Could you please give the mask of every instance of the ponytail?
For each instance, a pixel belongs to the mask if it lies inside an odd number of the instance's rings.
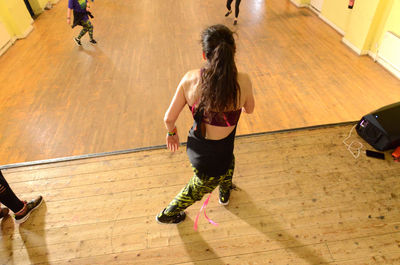
[[[217,25],[206,29],[203,33],[203,50],[205,53],[207,59],[207,63],[202,72],[201,79],[202,94],[199,107],[202,107],[203,110],[207,112],[212,111],[220,112],[230,110],[236,110],[238,105],[238,100],[240,97],[240,88],[237,79],[237,68],[234,60],[235,50],[235,45],[232,33],[229,29],[222,25]]]

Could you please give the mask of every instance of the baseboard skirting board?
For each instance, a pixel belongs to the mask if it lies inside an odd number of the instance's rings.
[[[25,32],[21,34],[16,36],[18,38],[16,39],[21,39],[25,38],[32,32],[34,28],[33,25],[30,25],[25,31]]]
[[[12,46],[15,41],[14,39],[10,39],[1,49],[0,47],[0,56],[5,53],[8,49],[8,48]]]
[[[14,44],[16,40],[25,38],[32,32],[34,28],[33,25],[30,25],[26,30],[25,32],[19,35],[14,36],[1,48],[0,49],[0,56],[5,53],[8,49],[9,48]]]
[[[357,47],[344,37],[342,38],[342,42],[352,50],[359,55],[364,55],[368,54],[368,51],[362,50]]]
[[[392,74],[399,79],[400,79],[400,70],[399,70],[392,66],[392,65],[381,58],[378,57],[380,56],[375,56],[377,57],[376,60],[378,63]]]
[[[392,74],[397,78],[400,79],[400,69],[399,69],[395,67],[390,63],[389,63],[383,59],[378,56],[378,54],[371,51],[369,51],[368,54],[374,61],[375,62],[379,63],[380,65]]]
[[[308,5],[308,8],[317,15],[319,16],[321,11],[316,9],[316,8],[311,5]]]
[[[371,51],[368,51],[368,55],[375,61],[373,62],[376,62],[378,58],[377,54]]]
[[[340,34],[343,36],[345,35],[345,34],[344,30],[343,30],[335,24],[322,15],[320,14],[319,13],[319,18],[322,20],[334,29]]]

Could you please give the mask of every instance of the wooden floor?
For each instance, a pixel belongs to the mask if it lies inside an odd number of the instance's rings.
[[[14,225],[12,218],[3,219],[1,223],[0,248],[0,264],[188,264],[335,264],[346,265],[369,264],[399,264],[400,260],[400,190],[399,181],[400,163],[396,163],[387,155],[385,161],[369,158],[362,154],[357,160],[345,149],[342,140],[347,136],[352,124],[314,129],[309,129],[239,138],[236,143],[236,166],[234,180],[238,188],[231,196],[230,204],[226,207],[218,205],[217,192],[213,193],[207,209],[208,216],[218,223],[218,227],[211,225],[201,215],[198,231],[193,230],[194,220],[202,202],[198,202],[187,210],[187,219],[179,225],[160,225],[155,222],[155,215],[176,195],[192,174],[183,148],[174,154],[162,149],[43,165],[25,167],[4,170],[4,174],[15,191],[27,199],[42,193],[45,203],[21,226]],[[358,139],[354,134],[351,139]]]
[[[385,161],[368,158],[363,154],[355,160],[342,143],[353,125],[343,125],[242,137],[236,140],[235,154],[237,159],[234,181],[239,188],[232,193],[230,206],[219,206],[216,191],[211,197],[206,214],[220,225],[214,228],[201,216],[198,232],[192,228],[202,201],[187,209],[187,219],[181,225],[158,225],[154,217],[176,194],[192,175],[183,146],[176,154],[159,149],[93,158],[12,168],[1,170],[14,190],[23,200],[42,194],[46,202],[20,227],[10,217],[0,220],[0,265],[57,264],[231,264],[336,264],[340,265],[375,264],[400,264],[400,187],[398,182],[400,163],[393,163],[388,152]],[[83,47],[76,47],[72,41],[79,29],[71,30],[65,23],[66,1],[61,1],[52,9],[43,13],[34,23],[35,30],[25,39],[16,42],[0,59],[0,118],[3,128],[0,133],[0,164],[4,164],[120,150],[164,144],[163,114],[181,77],[188,70],[202,65],[199,34],[206,25],[223,23],[237,30],[237,61],[239,70],[248,72],[253,80],[257,106],[254,115],[242,116],[237,133],[244,134],[355,120],[374,109],[400,100],[400,82],[368,57],[359,57],[341,43],[341,37],[308,9],[298,9],[287,0],[254,0],[242,1],[238,26],[232,27],[232,18],[224,18],[224,1],[127,0],[123,1],[94,1],[96,47],[89,46],[87,36],[83,40]],[[185,112],[178,124],[184,142],[191,120],[190,113]]]
[[[17,41],[0,59],[0,120],[2,127],[0,134],[0,164],[5,164],[111,151],[164,144],[165,130],[162,119],[180,79],[186,71],[203,65],[199,41],[201,30],[208,25],[218,23],[226,24],[237,32],[237,62],[239,70],[249,73],[253,81],[257,108],[252,116],[242,116],[237,133],[244,134],[355,120],[375,109],[400,100],[400,82],[368,57],[359,57],[342,43],[340,35],[307,9],[298,9],[288,0],[252,0],[242,1],[238,25],[233,27],[233,17],[225,18],[224,1],[126,0],[122,1],[94,1],[94,31],[98,44],[95,48],[89,45],[87,35],[83,39],[83,47],[76,47],[72,39],[79,31],[78,27],[72,30],[66,23],[66,1],[61,1],[50,10],[46,11],[35,20],[33,32],[25,39]],[[191,122],[190,112],[185,111],[178,123],[183,142]]]

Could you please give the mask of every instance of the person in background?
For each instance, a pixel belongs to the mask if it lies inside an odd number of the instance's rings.
[[[206,193],[210,193],[219,185],[219,203],[226,206],[229,202],[230,194],[233,187],[232,180],[235,164],[235,160],[233,152],[236,129],[242,111],[246,113],[253,113],[255,104],[250,77],[244,73],[238,73],[234,58],[236,47],[232,31],[224,25],[214,25],[205,29],[201,35],[203,54],[206,63],[203,68],[190,71],[186,73],[180,82],[170,105],[165,114],[164,121],[168,132],[166,138],[167,148],[173,152],[179,149],[179,136],[175,123],[184,107],[188,105],[195,121],[189,132],[187,143],[187,152],[194,174],[182,191],[155,217],[158,223],[175,224],[182,222],[186,216],[184,210],[195,202],[201,200]]]
[[[241,1],[242,0],[235,0],[235,16],[234,23],[232,24],[237,25],[237,21],[239,13],[239,8]],[[234,1],[232,0],[227,0],[226,5],[226,6],[228,10],[228,11],[225,15],[226,17],[230,15],[232,13],[231,4]]]
[[[25,201],[21,201],[15,194],[4,177],[0,170],[0,203],[4,205],[9,208],[0,208],[0,219],[8,215],[10,208],[14,212],[14,216],[16,224],[21,224],[27,220],[32,212],[40,206],[43,200],[42,196],[39,196],[29,202]]]
[[[94,45],[98,43],[93,37],[93,26],[89,19],[89,16],[93,18],[90,12],[90,5],[87,0],[68,0],[67,22],[70,26],[71,22],[71,11],[73,11],[74,18],[73,22],[72,27],[73,28],[78,25],[82,26],[83,28],[77,37],[74,38],[75,43],[79,46],[81,46],[81,38],[89,31],[90,43]]]

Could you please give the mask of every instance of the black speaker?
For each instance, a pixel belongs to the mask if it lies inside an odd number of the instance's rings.
[[[381,108],[370,113],[362,117],[356,126],[356,130],[359,136],[367,142],[376,149],[382,151],[393,149],[400,145],[400,102],[399,102]]]

